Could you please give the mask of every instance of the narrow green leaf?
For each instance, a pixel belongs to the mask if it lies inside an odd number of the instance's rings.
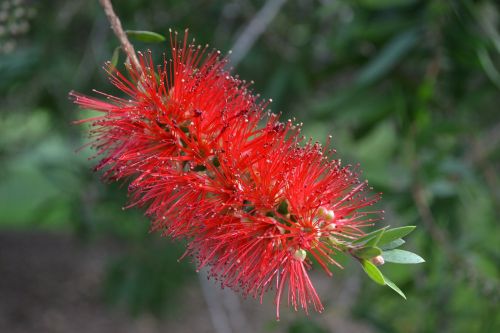
[[[356,83],[361,86],[370,84],[375,82],[385,75],[401,61],[404,57],[418,42],[420,35],[418,30],[414,29],[410,29],[410,30],[402,32],[386,43],[380,52],[362,69],[357,78]]]
[[[162,42],[166,40],[166,39],[163,35],[153,32],[149,31],[131,30],[127,30],[126,32],[127,36],[138,41],[145,42],[149,42],[153,43],[158,42]]]
[[[383,285],[385,285],[385,282],[383,274],[380,271],[374,264],[367,260],[361,260],[361,264],[364,270],[369,277],[378,284]]]
[[[354,253],[356,257],[364,259],[370,259],[374,257],[378,256],[382,254],[382,250],[380,248],[374,247],[364,247],[355,251]]]
[[[384,245],[391,242],[395,240],[403,237],[407,235],[413,231],[416,227],[414,226],[405,226],[403,227],[395,228],[387,230],[384,233],[380,239],[378,243],[378,245]]]
[[[395,291],[402,297],[405,299],[406,299],[406,297],[404,293],[401,290],[396,284],[386,277],[384,275],[384,280],[387,286],[389,287]]]
[[[120,47],[116,47],[114,50],[110,61],[114,68],[115,67],[116,67],[118,63],[119,59]]]
[[[382,256],[386,262],[398,263],[403,264],[416,264],[425,262],[425,260],[416,254],[408,251],[396,249],[392,250],[390,250],[382,252]]]
[[[362,244],[376,237],[380,234],[384,232],[389,226],[386,226],[386,227],[379,229],[367,234],[364,236],[357,239],[352,242],[352,244]]]
[[[480,63],[485,73],[488,77],[496,86],[500,88],[500,73],[495,66],[493,61],[487,51],[486,48],[482,47],[476,51]]]
[[[382,232],[379,233],[374,237],[369,240],[365,243],[365,246],[373,247],[377,245],[380,241],[387,229],[382,229]]]
[[[382,49],[362,70],[357,79],[358,85],[367,85],[373,83],[378,80],[386,74],[399,63],[410,50],[417,44],[420,35],[419,31],[415,29],[410,29],[412,30],[405,31],[397,35],[387,43]]]
[[[383,250],[389,250],[394,249],[404,244],[405,242],[403,239],[399,238],[386,244],[380,247]]]

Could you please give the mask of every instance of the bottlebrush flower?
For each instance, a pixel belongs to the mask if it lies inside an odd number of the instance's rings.
[[[107,70],[113,84],[129,97],[121,98],[102,93],[106,101],[72,93],[75,102],[83,108],[100,111],[103,115],[78,122],[91,124],[92,145],[101,159],[95,170],[102,170],[107,180],[129,179],[130,206],[144,207],[152,222],[152,229],[170,237],[189,239],[186,255],[194,256],[198,268],[209,266],[210,274],[223,285],[261,299],[266,291],[274,289],[277,317],[283,296],[295,308],[324,310],[308,274],[314,259],[329,276],[331,265],[338,265],[331,257],[337,251],[344,251],[343,244],[364,235],[362,229],[380,218],[380,212],[366,209],[378,200],[379,195],[367,195],[367,183],[359,180],[358,170],[330,158],[334,151],[305,139],[300,135],[300,127],[291,121],[279,122],[279,116],[265,111],[269,102],[261,100],[249,90],[249,84],[226,71],[227,60],[217,52],[187,42],[187,32],[182,43],[171,36],[172,59],[166,60],[155,70],[150,54],[140,56],[141,68],[128,68],[128,77],[109,65]]]

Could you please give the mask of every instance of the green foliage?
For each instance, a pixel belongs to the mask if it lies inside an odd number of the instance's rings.
[[[412,29],[397,35],[393,38],[381,49],[380,53],[373,58],[360,72],[357,78],[357,84],[362,85],[368,85],[373,83],[394,68],[418,41],[418,31]]]
[[[381,234],[380,238],[376,244],[377,245],[384,245],[401,238],[404,237],[410,233],[415,229],[415,226],[405,226],[403,227],[395,228],[386,230]]]
[[[384,276],[384,280],[385,284],[396,292],[402,297],[405,299],[406,299],[406,297],[405,295],[397,285],[386,277],[387,276]]]
[[[382,256],[386,262],[396,263],[403,264],[414,264],[421,263],[425,262],[425,260],[419,256],[414,253],[408,251],[396,249],[385,251],[384,251],[382,255]]]
[[[366,245],[376,245],[380,239],[380,238],[385,231],[388,227],[387,225],[386,227],[373,231],[369,233],[362,237],[358,238],[352,242],[353,244]]]
[[[164,36],[155,32],[147,31],[131,30],[127,30],[125,31],[128,37],[132,40],[149,43],[158,43],[163,42],[167,39]]]
[[[363,260],[362,259],[361,264],[365,272],[372,280],[378,284],[383,285],[385,285],[385,280],[383,275],[380,271],[374,264],[367,260]]]
[[[386,227],[373,231],[353,243],[354,248],[351,251],[352,255],[359,260],[365,272],[372,280],[381,285],[386,285],[395,291],[404,298],[406,299],[406,296],[396,284],[383,275],[376,265],[380,265],[386,262],[402,264],[415,264],[425,262],[423,258],[411,252],[394,248],[398,247],[406,242],[400,238],[406,236],[414,230],[416,226],[406,226],[404,227],[394,228],[390,229]],[[385,246],[384,251],[376,246]]]
[[[386,244],[381,246],[380,248],[383,250],[390,250],[398,247],[404,244],[405,242],[403,239],[399,238],[400,239],[396,239]]]
[[[354,255],[359,258],[364,259],[370,259],[374,257],[378,256],[382,254],[382,250],[379,248],[375,247],[371,247],[367,246],[369,247],[363,247],[358,250],[354,251]]]

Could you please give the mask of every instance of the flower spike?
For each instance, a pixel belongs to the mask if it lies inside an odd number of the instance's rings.
[[[105,100],[72,93],[75,103],[84,108],[99,111],[102,115],[77,122],[91,124],[92,145],[100,159],[96,167],[108,181],[129,180],[130,206],[143,207],[151,222],[151,229],[173,238],[189,240],[186,254],[194,258],[199,269],[207,265],[211,276],[223,285],[261,299],[266,291],[274,290],[277,316],[282,298],[286,297],[292,308],[323,310],[323,306],[309,277],[313,259],[331,276],[330,267],[337,264],[332,257],[334,253],[345,250],[344,244],[365,235],[364,230],[381,218],[381,212],[366,209],[380,199],[378,194],[371,195],[366,182],[359,180],[359,169],[341,165],[340,160],[331,160],[329,148],[303,139],[299,128],[290,121],[280,122],[279,116],[266,111],[269,101],[260,100],[250,89],[248,83],[232,75],[225,69],[228,60],[215,51],[188,42],[187,32],[181,42],[176,32],[171,34],[171,57],[156,68],[149,53],[139,54],[140,69],[129,65],[126,73],[121,73],[113,66],[107,67],[110,80],[127,97],[117,97],[101,93]]]

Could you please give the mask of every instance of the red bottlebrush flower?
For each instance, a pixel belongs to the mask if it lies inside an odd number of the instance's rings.
[[[313,259],[331,276],[330,265],[339,265],[331,258],[334,252],[343,250],[342,244],[363,235],[362,229],[380,218],[380,212],[363,209],[378,201],[378,195],[366,195],[367,183],[358,181],[358,172],[349,166],[341,166],[340,160],[330,160],[331,151],[317,143],[305,142],[299,127],[290,120],[282,123],[277,115],[265,112],[268,102],[259,100],[248,88],[249,84],[225,71],[226,59],[219,54],[189,43],[186,34],[182,43],[171,37],[172,58],[155,70],[150,55],[140,55],[141,69],[128,69],[129,79],[110,65],[108,71],[112,83],[129,97],[121,98],[104,94],[106,101],[72,93],[76,103],[82,107],[102,112],[101,116],[81,121],[91,123],[92,146],[102,158],[96,169],[104,171],[104,177],[110,180],[129,179],[130,206],[142,206],[152,221],[152,228],[174,238],[185,238],[190,240],[186,254],[195,257],[198,267],[209,266],[211,275],[223,285],[261,299],[266,290],[275,289],[277,317],[284,292],[289,302],[296,310],[300,307],[307,311],[310,305],[322,312],[323,307],[308,274]]]

